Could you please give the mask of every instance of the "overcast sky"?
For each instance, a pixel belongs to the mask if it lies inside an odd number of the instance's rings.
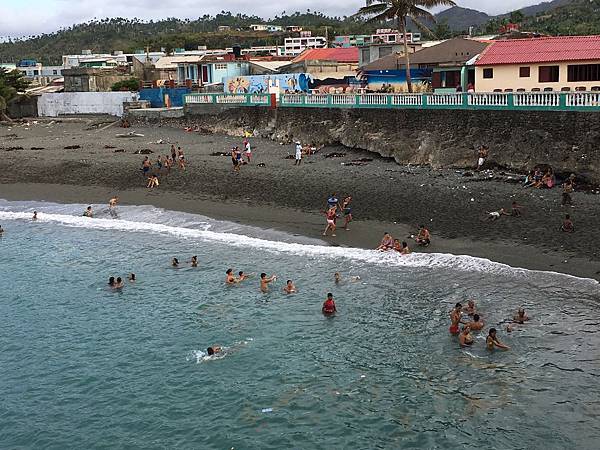
[[[0,36],[25,36],[55,31],[60,28],[95,18],[114,17],[137,17],[141,19],[158,19],[167,17],[196,18],[205,14],[214,14],[222,10],[254,14],[264,17],[271,17],[283,11],[291,12],[309,9],[340,16],[353,14],[360,7],[364,5],[364,0],[350,0],[341,4],[334,0],[282,0],[275,2],[268,1],[256,3],[245,0],[228,0],[224,1],[204,0],[137,0],[133,1],[111,0],[0,0]],[[539,3],[543,0],[455,0],[458,5],[484,11],[491,14],[497,14],[525,6]]]

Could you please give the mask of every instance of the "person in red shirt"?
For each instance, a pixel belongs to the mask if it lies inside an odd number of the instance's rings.
[[[327,298],[323,305],[322,309],[322,313],[328,315],[330,315],[336,313],[337,311],[334,299],[333,298],[333,294],[328,292],[327,297]]]

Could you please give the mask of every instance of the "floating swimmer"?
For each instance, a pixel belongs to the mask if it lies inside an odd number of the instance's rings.
[[[198,263],[197,256],[192,256],[191,261],[191,267],[198,267]]]
[[[213,346],[207,348],[207,352],[208,356],[213,356],[213,355],[222,353],[222,348],[219,346]]]
[[[288,294],[296,293],[297,291],[297,290],[295,286],[292,281],[293,280],[287,280],[286,285],[283,289],[284,292]]]
[[[178,268],[179,267],[179,263],[178,259],[174,257],[175,258],[172,258],[171,266],[175,268]]]
[[[524,324],[524,322],[529,321],[529,318],[524,309],[524,308],[521,307],[513,317],[513,321],[520,324]]]
[[[85,217],[91,218],[93,217],[93,213],[92,206],[88,206],[84,212],[83,215]]]
[[[113,287],[115,288],[113,289],[121,289],[124,287],[124,283],[121,277],[117,277],[116,281]]]
[[[134,283],[136,281],[136,277],[135,273],[131,273],[128,277],[129,282]]]

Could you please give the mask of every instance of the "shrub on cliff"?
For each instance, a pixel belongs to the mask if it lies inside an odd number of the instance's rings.
[[[120,81],[114,84],[111,88],[112,91],[138,91],[140,84],[140,80],[134,77],[127,80]]]

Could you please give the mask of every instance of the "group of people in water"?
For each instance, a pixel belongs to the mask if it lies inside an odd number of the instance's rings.
[[[450,319],[451,323],[449,329],[450,334],[458,337],[458,340],[461,347],[471,347],[474,343],[474,338],[472,333],[481,331],[485,326],[485,322],[477,310],[476,305],[474,300],[469,300],[465,307],[461,303],[457,303],[450,313]],[[491,351],[496,348],[506,350],[511,348],[501,342],[497,335],[497,328],[491,327],[486,338],[486,348]],[[507,332],[512,332],[516,324],[523,324],[530,320],[522,306],[508,322],[506,329]]]

